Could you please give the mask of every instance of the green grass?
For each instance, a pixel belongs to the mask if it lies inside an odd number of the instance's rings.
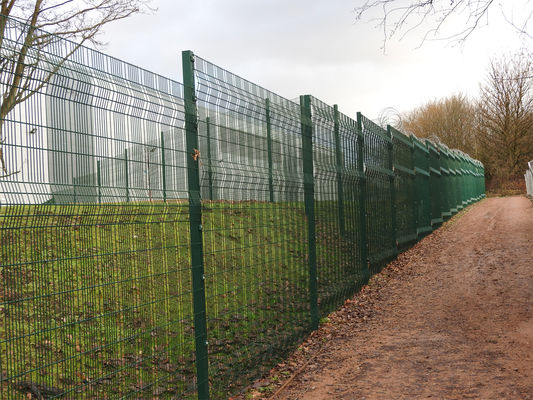
[[[134,398],[186,398],[195,394],[194,339],[187,203],[130,203],[126,204],[13,206],[0,209],[1,277],[0,306],[1,398],[25,398],[33,389],[55,391],[67,398],[115,398],[127,395]],[[211,389],[214,398],[224,397],[267,369],[296,345],[310,331],[307,252],[307,225],[303,203],[203,202],[204,255]],[[356,287],[359,272],[354,266],[354,225],[345,237],[339,237],[336,204],[324,201],[317,209],[317,246],[320,296],[323,313]],[[349,282],[343,287],[338,281],[344,279]]]
[[[190,262],[189,211],[187,202],[135,203],[91,205],[27,205],[0,208],[0,399],[37,398],[37,390],[45,397],[82,398],[194,398],[196,389],[194,323]],[[307,220],[302,202],[283,203],[202,201],[202,215],[210,389],[212,398],[226,398],[266,372],[301,342],[311,329],[310,320]],[[344,225],[339,224],[338,202],[315,201],[318,301],[321,321],[369,279],[369,272],[361,258],[358,194],[354,192],[344,202]],[[388,223],[384,209],[385,197],[367,203],[370,250],[379,251]]]
[[[162,381],[161,393],[172,386],[178,390],[185,386],[185,377],[193,372],[192,362],[183,358],[192,348],[192,339],[186,332],[191,330],[190,275],[188,270],[187,207],[177,204],[163,207],[141,205],[69,206],[28,206],[3,209],[1,214],[2,242],[1,265],[2,285],[1,300],[0,349],[3,355],[2,376],[15,378],[2,383],[2,397],[17,397],[16,382],[31,382],[66,392],[67,397],[96,397],[138,390],[158,379]]]

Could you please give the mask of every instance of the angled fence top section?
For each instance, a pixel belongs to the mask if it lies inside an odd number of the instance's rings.
[[[162,165],[162,151],[153,151],[154,146],[160,148],[162,135],[170,142],[184,141],[175,135],[184,126],[183,86],[179,83],[126,63],[93,50],[39,31],[35,34],[49,38],[43,46],[30,48],[25,57],[26,70],[23,83],[17,88],[14,71],[23,47],[23,40],[28,27],[17,20],[7,19],[4,41],[0,49],[5,62],[2,68],[2,94],[17,90],[18,96],[27,99],[15,104],[9,113],[2,117],[1,128],[3,147],[4,176],[0,181],[0,203],[5,204],[73,203],[110,202],[149,198],[151,193],[152,198],[162,198],[162,184],[157,171],[167,167],[169,175],[176,175],[176,166],[182,166],[179,151],[165,155],[170,167]],[[175,197],[185,197],[178,193],[186,187],[173,184],[166,189]],[[129,176],[124,175],[127,167]],[[169,184],[176,180],[168,179]]]

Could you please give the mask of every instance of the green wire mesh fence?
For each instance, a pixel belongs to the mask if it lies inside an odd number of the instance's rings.
[[[397,255],[396,237],[396,231],[394,213],[395,202],[394,181],[395,176],[392,168],[393,158],[392,139],[387,131],[358,112],[357,118],[359,127],[363,133],[364,141],[364,170],[366,183],[365,193],[366,221],[368,257],[369,264],[373,267],[378,266]]]
[[[316,234],[318,298],[319,315],[324,316],[338,307],[368,279],[368,272],[363,261],[364,254],[361,245],[362,225],[365,220],[360,211],[361,194],[364,177],[359,158],[362,136],[356,122],[338,111],[337,106],[330,106],[313,97],[310,97],[310,106],[312,129],[314,196]]]
[[[0,398],[101,398],[169,396],[182,397],[195,394],[194,347],[185,157],[183,85],[86,48],[79,48],[73,43],[51,37],[47,45],[27,50],[25,83],[19,83],[22,93],[34,92],[2,119],[2,156],[6,166],[0,182],[0,367],[1,373]],[[7,27],[2,45],[1,89],[3,96],[13,89],[15,64],[24,50],[21,41],[28,27],[15,20],[6,19]]]
[[[415,173],[413,156],[414,148],[414,144],[412,140],[401,132],[389,126],[393,147],[393,169],[395,176],[394,186],[395,198],[395,214],[396,240],[399,249],[403,248],[418,239],[417,228],[417,211],[415,197]]]
[[[47,40],[38,48],[25,49],[21,40],[28,27],[17,20],[5,19],[7,27],[1,50],[0,81],[3,107],[14,88],[20,99],[1,119],[0,225],[0,398],[224,398],[242,389],[289,353],[329,314],[367,282],[370,275],[402,249],[426,235],[459,210],[484,196],[483,164],[456,150],[406,135],[391,127],[384,129],[359,113],[355,120],[310,95],[290,101],[192,54],[183,52],[183,85],[87,48],[41,33]],[[24,55],[22,74],[15,74],[16,62]]]
[[[432,231],[431,218],[431,197],[429,157],[429,150],[423,140],[414,137],[412,138],[414,145],[413,157],[415,168],[415,185],[417,212],[417,233],[418,237],[426,235]]]

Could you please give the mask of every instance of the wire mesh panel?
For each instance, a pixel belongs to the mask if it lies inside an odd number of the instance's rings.
[[[465,153],[459,151],[460,157],[460,162],[462,173],[462,197],[463,207],[467,207],[472,202],[472,198],[470,189],[471,181],[469,158]]]
[[[461,172],[461,197],[463,208],[468,206],[471,202],[471,197],[469,193],[469,173],[467,157],[462,151],[458,150],[457,153],[459,157],[460,168]]]
[[[471,203],[478,201],[478,196],[480,196],[480,193],[478,193],[477,181],[476,172],[477,172],[476,167],[476,160],[475,160],[470,157],[469,160],[469,166],[470,176],[469,187],[470,191]]]
[[[467,184],[469,195],[469,199],[470,204],[471,204],[477,200],[477,196],[478,196],[476,185],[475,166],[475,161],[470,157],[468,157],[468,180]]]
[[[456,169],[455,156],[452,149],[448,149],[448,159],[449,181],[449,193],[448,193],[450,200],[450,204],[451,206],[450,211],[452,215],[456,214],[458,212],[457,189],[457,179],[458,173]]]
[[[461,172],[459,164],[459,159],[455,150],[456,149],[451,149],[450,151],[452,171],[453,173],[453,205],[452,212],[456,212],[461,211],[463,207],[462,203],[461,186]]]
[[[195,393],[194,383],[187,211],[183,145],[183,116],[182,85],[83,47],[37,30],[42,46],[25,49],[22,42],[29,26],[6,18],[7,28],[1,50],[0,89],[3,95],[2,109],[9,108],[5,94],[17,92],[19,101],[0,122],[2,136],[1,155],[5,168],[0,179],[0,346],[0,398],[156,398],[160,396],[184,398]],[[13,71],[20,60],[24,65],[18,86]]]
[[[409,138],[399,131],[389,126],[392,135],[393,153],[393,167],[395,175],[396,238],[399,248],[416,240],[417,236],[416,213],[415,190],[415,174],[413,158],[413,142]]]
[[[457,161],[456,169],[458,170],[459,174],[458,201],[460,205],[461,209],[465,208],[467,204],[466,204],[464,189],[464,179],[465,171],[463,167],[463,160],[462,153],[461,151],[456,149],[455,152],[456,157]]]
[[[316,224],[317,250],[318,302],[321,317],[326,315],[340,305],[360,287],[364,278],[361,241],[359,203],[362,178],[362,172],[358,168],[358,138],[361,134],[357,128],[357,122],[338,112],[337,108],[328,105],[311,96],[311,107],[313,134],[314,198]]]
[[[452,202],[451,197],[451,174],[449,168],[449,159],[448,150],[446,146],[439,144],[440,162],[440,168],[443,191],[443,194],[441,200],[441,211],[442,217],[444,221],[451,217]]]
[[[364,136],[364,157],[366,181],[366,200],[368,255],[368,259],[371,265],[377,265],[396,255],[397,251],[396,242],[396,237],[393,227],[393,196],[394,184],[391,178],[395,176],[392,170],[392,140],[385,130],[358,112],[358,121]]]
[[[200,146],[198,156],[203,170],[212,168],[214,178],[204,180],[202,208],[204,243],[205,277],[211,393],[214,398],[227,397],[229,393],[266,371],[302,338],[310,330],[307,254],[307,225],[303,200],[302,147],[300,104],[285,99],[204,60],[196,57],[194,61],[198,103]],[[213,200],[207,200],[211,192]]]
[[[419,236],[424,236],[432,231],[431,220],[431,201],[430,178],[429,151],[426,145],[418,139],[413,137],[414,149],[415,181],[417,210],[417,232]]]
[[[429,151],[430,188],[431,198],[431,224],[433,228],[440,225],[443,221],[441,212],[443,197],[443,192],[440,165],[440,156],[437,147],[430,140],[425,140]]]

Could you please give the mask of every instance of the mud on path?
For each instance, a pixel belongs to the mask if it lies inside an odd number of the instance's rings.
[[[255,398],[302,399],[533,399],[533,207],[531,201],[522,196],[486,199],[471,207],[405,253],[372,279],[368,286],[346,304],[290,358],[272,371],[271,376],[257,382],[247,395]],[[281,385],[291,377],[290,383],[279,391]]]

